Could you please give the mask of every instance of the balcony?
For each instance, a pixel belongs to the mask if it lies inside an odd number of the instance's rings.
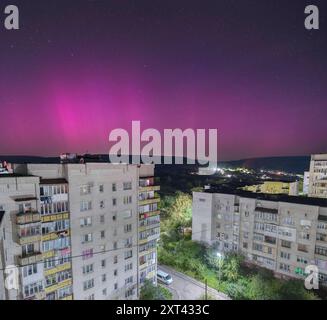
[[[20,225],[39,222],[41,221],[41,214],[36,211],[30,210],[32,211],[21,212],[16,215],[16,223]]]
[[[142,205],[146,205],[155,203],[159,203],[160,202],[160,198],[157,194],[155,197],[142,200],[139,200],[139,204],[140,206]]]
[[[160,186],[156,185],[155,186],[151,186],[139,187],[139,192],[154,191],[158,191],[160,190]]]
[[[139,216],[140,220],[144,219],[145,218],[152,217],[158,215],[160,215],[160,210],[154,209],[156,210],[145,212],[143,213],[139,212]]]
[[[72,295],[68,295],[61,298],[58,300],[73,300],[73,295],[71,294]]]
[[[153,187],[158,187],[160,183],[160,179],[157,177],[149,177],[143,178],[143,177],[139,179],[139,187],[140,189],[144,188]],[[143,189],[145,190],[139,190],[142,191],[147,191],[147,189]]]
[[[41,217],[43,223],[48,222],[52,222],[60,220],[64,220],[69,219],[69,213],[55,213],[57,214],[45,215]]]
[[[60,272],[71,269],[71,263],[70,262],[60,265],[58,265],[55,267],[51,269],[46,270],[44,271],[44,275],[47,276],[58,273],[59,272]]]
[[[155,227],[160,227],[160,220],[158,221],[150,221],[147,219],[143,219],[145,220],[141,220],[140,223],[139,227],[139,231],[143,231],[148,229],[157,228]]]
[[[44,241],[55,240],[59,238],[68,237],[70,234],[69,230],[64,230],[62,231],[54,232],[47,234],[42,235],[42,241]]]
[[[255,212],[269,213],[274,214],[278,214],[278,209],[268,208],[260,207],[256,207],[255,210]]]
[[[48,295],[51,292],[56,291],[65,287],[68,286],[72,285],[72,279],[71,278],[58,283],[45,288],[45,291]]]
[[[25,236],[18,236],[18,243],[19,245],[23,245],[33,243],[40,242],[41,240],[41,235],[39,234],[35,234],[37,235]]]
[[[28,255],[26,255],[18,256],[18,264],[22,266],[32,264],[34,264],[42,261],[43,257],[41,252],[35,252]]]

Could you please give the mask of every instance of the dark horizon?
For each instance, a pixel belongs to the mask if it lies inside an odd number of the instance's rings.
[[[1,43],[0,108],[2,119],[0,154],[40,154],[44,156],[56,156],[68,149],[77,153],[99,153],[110,149],[108,139],[110,131],[116,128],[130,129],[132,120],[140,120],[142,129],[153,128],[159,130],[181,128],[205,129],[214,128],[218,129],[218,157],[220,161],[263,157],[308,155],[327,151],[326,130],[327,104],[327,2],[319,0],[288,0],[273,0],[257,1],[253,0],[189,1],[181,0],[176,3],[153,0],[126,1],[76,0],[71,1],[55,0],[48,2],[37,0],[30,2],[15,0],[13,4],[20,8],[20,31],[7,31],[0,28]],[[320,8],[320,30],[307,31],[304,27],[304,7],[310,3]]]

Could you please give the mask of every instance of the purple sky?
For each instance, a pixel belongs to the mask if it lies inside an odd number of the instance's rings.
[[[106,153],[109,147],[108,136],[111,130],[117,128],[130,129],[132,120],[140,120],[143,128],[155,128],[161,130],[165,128],[217,128],[219,135],[219,160],[263,156],[302,155],[327,151],[327,43],[326,4],[321,1],[310,1],[320,6],[321,18],[319,31],[304,30],[304,9],[306,1],[257,0],[187,1],[71,1],[31,2],[16,0],[21,16],[21,31],[8,32],[0,25],[0,101],[1,125],[0,154],[57,155],[63,152],[91,152]]]

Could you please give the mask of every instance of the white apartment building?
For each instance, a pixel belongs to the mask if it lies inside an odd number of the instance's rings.
[[[314,264],[319,267],[319,278],[323,284],[327,284],[327,200],[323,199],[298,197],[282,195],[255,194],[250,192],[238,191],[236,193],[228,191],[217,191],[212,190],[208,192],[193,192],[193,199],[192,240],[216,246],[219,253],[234,251],[243,254],[248,262],[270,269],[278,276],[285,278],[304,278],[306,265]]]
[[[310,168],[309,175],[309,196],[312,197],[327,198],[327,154],[316,154],[311,156]]]
[[[311,172],[307,171],[305,173],[304,171],[303,182],[303,195],[308,195],[309,193],[309,183],[310,173]]]
[[[160,231],[160,212],[158,207],[159,199],[157,192],[160,188],[156,183],[153,165],[134,165],[99,163],[91,163],[75,164],[37,164],[15,165],[13,174],[0,174],[0,269],[4,269],[10,265],[18,266],[19,274],[19,286],[17,290],[8,290],[4,284],[6,276],[3,270],[0,274],[0,299],[46,299],[50,300],[89,299],[135,299],[139,296],[140,287],[146,278],[156,283],[157,255],[156,246]]]

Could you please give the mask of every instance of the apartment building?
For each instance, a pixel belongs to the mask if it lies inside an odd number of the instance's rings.
[[[282,194],[297,196],[299,193],[299,182],[297,181],[291,182],[287,181],[283,181],[272,180],[268,181],[263,181],[263,182],[259,184],[246,186],[242,188],[243,190],[258,193]]]
[[[1,270],[11,265],[19,268],[19,288],[10,290],[4,285],[6,276],[2,271],[0,277],[0,299],[46,299],[50,300],[87,299],[135,299],[139,296],[140,287],[146,278],[156,283],[157,255],[156,246],[160,231],[160,223],[159,198],[156,192],[160,189],[154,176],[154,165],[134,165],[99,163],[67,163],[63,164],[38,164],[14,165],[14,173],[0,175],[0,213],[1,218],[0,253]]]
[[[327,154],[316,154],[311,156],[309,176],[309,196],[312,197],[327,198]]]
[[[325,286],[327,282],[327,200],[323,199],[298,197],[283,195],[255,194],[250,192],[240,191],[216,190],[211,189],[206,192],[193,192],[193,203],[192,240],[216,246],[218,252],[237,252],[243,254],[248,262],[270,269],[278,276],[284,278],[304,278],[306,265],[314,264],[319,267],[319,279]]]

